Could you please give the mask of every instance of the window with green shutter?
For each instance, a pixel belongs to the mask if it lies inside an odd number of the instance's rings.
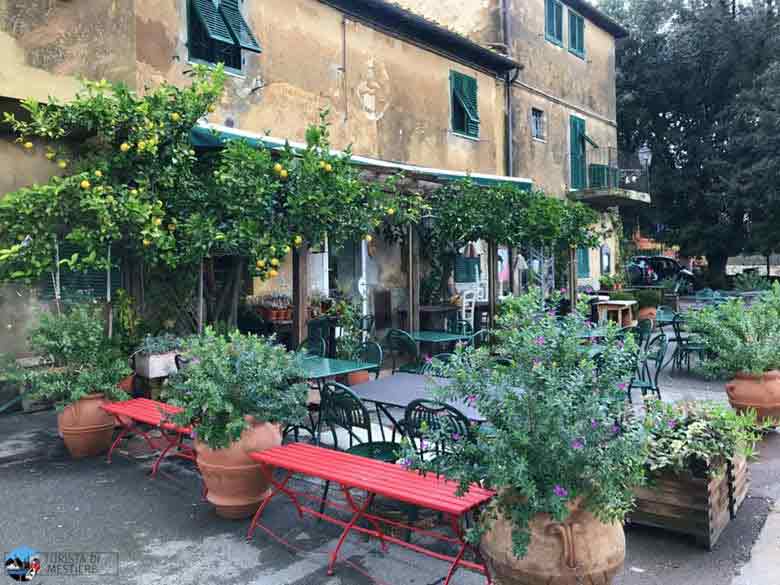
[[[585,55],[584,28],[584,18],[575,12],[569,10],[569,51],[578,56],[584,59]]]
[[[248,24],[241,14],[239,0],[187,0],[188,42],[189,56],[191,60],[214,64],[222,63],[230,70],[241,71],[243,67],[242,49],[260,53],[261,47]]]
[[[479,138],[479,129],[480,121],[478,111],[478,90],[476,78],[454,71],[450,71],[450,80],[451,106],[452,128],[454,132],[475,138]]]
[[[561,2],[557,0],[545,0],[545,38],[549,41],[559,45],[563,45],[563,6]]]
[[[577,278],[590,278],[590,252],[588,248],[584,247],[577,247]]]

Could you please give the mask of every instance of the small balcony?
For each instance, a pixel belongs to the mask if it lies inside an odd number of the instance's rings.
[[[587,144],[583,155],[569,155],[570,185],[570,199],[583,202],[599,208],[616,207],[625,207],[650,204],[651,200],[649,193],[649,175],[646,169],[641,166],[637,155],[621,156],[617,149],[612,147],[593,147]]]

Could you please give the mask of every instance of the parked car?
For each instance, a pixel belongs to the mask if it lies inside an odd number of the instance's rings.
[[[635,286],[659,285],[665,279],[674,279],[682,282],[683,286],[687,288],[693,284],[694,276],[692,272],[680,265],[678,261],[672,258],[661,256],[634,256],[626,267],[627,277],[629,284]]]

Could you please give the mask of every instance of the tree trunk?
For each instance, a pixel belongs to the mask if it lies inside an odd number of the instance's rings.
[[[721,288],[725,288],[726,282],[726,267],[728,259],[728,255],[721,253],[714,253],[710,254],[706,254],[706,258],[708,263],[708,285],[712,288],[718,289]]]

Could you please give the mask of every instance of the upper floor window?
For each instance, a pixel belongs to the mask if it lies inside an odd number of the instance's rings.
[[[563,45],[563,4],[558,0],[545,0],[545,37],[550,41],[560,45]]]
[[[544,111],[536,108],[532,108],[531,113],[531,129],[532,137],[539,140],[546,140],[545,117]]]
[[[247,22],[242,16],[239,5],[240,0],[188,0],[187,7],[188,39],[189,59],[214,64],[222,62],[228,70],[241,71],[243,67],[242,49],[259,53],[261,49]]]
[[[457,133],[474,138],[478,138],[480,122],[478,111],[478,95],[476,78],[465,75],[456,71],[450,71],[451,112],[452,130]]]
[[[583,59],[585,55],[584,28],[584,18],[575,12],[569,10],[569,51]]]

